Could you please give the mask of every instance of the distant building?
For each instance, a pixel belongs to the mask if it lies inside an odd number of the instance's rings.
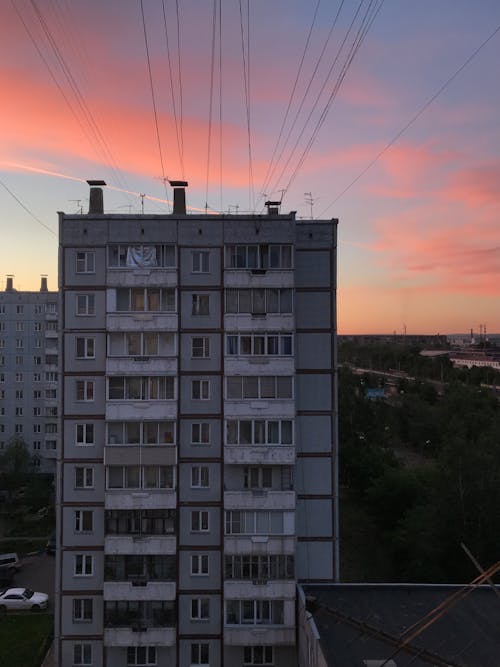
[[[314,585],[300,586],[298,600],[298,667],[408,667],[428,667],[432,665],[442,667],[461,667],[476,665],[483,667],[498,667],[500,651],[500,621],[499,586],[496,593],[488,586],[431,585],[419,584],[342,584],[330,586]],[[427,627],[419,632],[427,622]]]
[[[56,653],[61,667],[75,664],[112,667],[128,665],[212,666],[267,665],[290,667],[296,660],[296,582],[335,581],[338,570],[336,339],[336,221],[295,221],[295,213],[283,214],[269,201],[267,215],[186,215],[184,183],[176,183],[173,215],[104,215],[102,189],[92,184],[89,215],[60,215],[60,282],[63,318],[63,442],[59,461],[57,587],[55,618]]]
[[[500,371],[500,353],[476,350],[466,350],[454,352],[450,356],[450,360],[455,367],[464,367],[468,368],[477,367],[485,367],[492,368],[495,370]]]
[[[40,291],[17,291],[14,287],[12,276],[7,276],[6,290],[0,293],[0,449],[4,448],[12,438],[23,438],[41,472],[54,472],[59,439],[58,398],[58,292],[47,290],[47,277],[42,277]]]

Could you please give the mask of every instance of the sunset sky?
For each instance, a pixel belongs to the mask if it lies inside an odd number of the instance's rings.
[[[309,217],[311,210],[305,193],[311,193],[314,218],[339,218],[338,281],[339,333],[443,333],[467,331],[484,323],[490,333],[500,332],[500,2],[496,0],[257,0],[216,0],[215,22],[212,0],[178,0],[179,16],[173,0],[142,0],[120,0],[4,0],[0,2],[0,208],[1,212],[0,279],[3,290],[6,274],[14,274],[17,289],[39,289],[40,273],[49,275],[49,289],[57,289],[57,211],[88,211],[88,179],[105,179],[105,211],[115,213],[140,212],[143,193],[145,213],[168,213],[171,190],[161,179],[188,179],[187,201],[194,211],[261,211],[265,198],[278,199],[285,188],[282,211],[297,210],[297,217]],[[349,52],[360,35],[364,36],[357,50]]]

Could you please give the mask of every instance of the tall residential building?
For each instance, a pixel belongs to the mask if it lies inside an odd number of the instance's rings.
[[[336,289],[336,221],[296,220],[294,212],[284,215],[269,201],[267,215],[186,215],[184,182],[174,182],[174,212],[169,215],[107,215],[103,209],[102,182],[93,182],[89,215],[60,215],[60,265],[63,439],[59,464],[56,642],[58,665],[105,667],[149,665],[186,667],[256,665],[290,666],[295,659],[296,582],[331,582],[337,576]]]
[[[58,390],[58,292],[48,291],[46,277],[42,275],[40,291],[19,291],[14,288],[13,276],[7,276],[6,289],[0,293],[0,451],[15,439],[23,440],[33,457],[38,470],[54,474],[57,449],[59,445]]]

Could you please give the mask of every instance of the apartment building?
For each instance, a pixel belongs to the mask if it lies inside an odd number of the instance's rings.
[[[42,276],[40,291],[19,291],[14,288],[14,276],[7,276],[6,289],[0,293],[0,449],[4,449],[12,439],[23,439],[33,456],[36,468],[41,472],[51,473],[55,471],[56,454],[59,443],[58,394],[58,292],[48,291],[46,276]]]
[[[167,215],[105,215],[101,182],[91,182],[89,215],[60,215],[60,266],[63,441],[59,461],[59,499],[56,601],[56,657],[58,665],[109,667],[145,665],[216,666],[256,665],[289,666],[295,659],[296,582],[331,582],[338,573],[336,383],[336,221],[300,221],[269,203],[266,215],[186,215],[184,182],[174,182],[174,213]]]

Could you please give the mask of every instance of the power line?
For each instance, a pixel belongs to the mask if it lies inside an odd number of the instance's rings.
[[[205,201],[206,209],[208,209],[208,199],[209,177],[211,150],[212,124],[213,98],[214,80],[215,51],[216,33],[216,23],[217,7],[216,0],[213,0],[212,36],[211,51],[210,83],[209,109],[208,130],[207,160]]]
[[[182,175],[184,179],[184,167],[183,152],[181,144],[179,125],[177,114],[176,101],[174,91],[172,68],[170,52],[168,32],[166,16],[165,4],[164,0],[162,0],[163,17],[166,46],[167,58],[169,73],[170,88],[172,104],[174,119],[178,152]]]
[[[243,72],[243,78],[245,98],[247,132],[249,183],[249,209],[252,209],[254,204],[253,187],[252,157],[251,140],[250,102],[250,64],[249,60],[250,48],[249,40],[250,36],[249,25],[250,21],[248,0],[247,1],[247,55],[245,55],[245,44],[243,23],[242,2],[239,0],[240,25],[242,54]]]
[[[500,24],[474,51],[464,62],[418,110],[411,118],[393,137],[385,146],[368,164],[348,186],[344,188],[336,198],[321,212],[320,217],[322,217],[328,209],[332,206],[358,182],[364,175],[416,121],[437,98],[454,80],[486,45],[500,30]]]
[[[1,179],[0,184],[11,196],[34,220],[48,231],[54,236],[57,236],[55,232],[42,221],[22,202],[7,186]]]
[[[180,19],[179,2],[180,1],[176,0],[176,8],[177,30],[178,68],[179,99],[180,105],[180,141],[182,158],[181,159],[181,163],[183,164],[184,145],[183,128],[183,92],[181,70],[181,51],[180,28]]]
[[[143,0],[141,0],[140,3],[143,26],[145,45],[148,68],[149,76],[150,88],[152,99],[153,110],[159,154],[163,181],[166,189],[166,185],[165,183],[166,179],[164,165],[159,129],[158,118],[156,106],[153,82],[151,66],[148,43],[146,27],[143,4]]]

